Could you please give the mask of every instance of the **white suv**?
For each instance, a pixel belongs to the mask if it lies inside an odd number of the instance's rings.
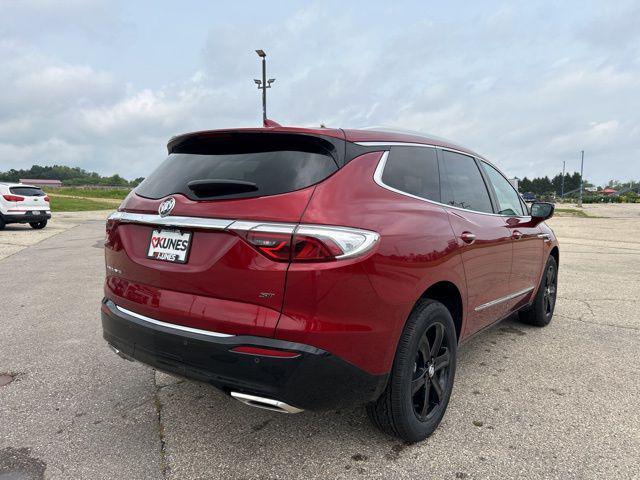
[[[8,183],[0,182],[0,230],[4,229],[5,225],[9,223],[28,223],[33,229],[41,229],[45,227],[49,218],[51,217],[49,198],[41,189],[35,186],[16,183]]]

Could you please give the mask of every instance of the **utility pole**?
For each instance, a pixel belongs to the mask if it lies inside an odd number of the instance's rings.
[[[268,80],[266,78],[266,54],[263,50],[259,49],[255,50],[258,55],[262,60],[262,80],[254,79],[254,83],[256,83],[259,90],[262,90],[262,98],[263,120],[263,124],[266,124],[267,117],[266,110],[266,89],[271,88],[271,84],[276,81],[274,77]]]
[[[584,154],[584,150],[582,150],[581,153],[581,162],[580,181],[580,185],[579,200],[578,207],[582,207],[583,189],[583,172]]]
[[[565,166],[566,162],[564,160],[563,162],[563,167],[561,183],[561,200],[564,196],[564,192],[565,176]]]

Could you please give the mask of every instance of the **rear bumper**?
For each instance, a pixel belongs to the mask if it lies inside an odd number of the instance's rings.
[[[212,331],[207,333],[168,324],[121,311],[112,301],[105,299],[102,306],[102,317],[103,335],[106,341],[126,356],[160,370],[211,384],[228,393],[235,392],[274,399],[301,409],[321,410],[367,403],[377,398],[386,385],[387,375],[372,375],[325,351],[308,345],[269,338],[243,335],[239,336],[216,336]],[[281,358],[232,352],[233,347],[250,346],[285,350],[299,353],[294,358]]]
[[[38,215],[34,215],[27,211],[26,213],[20,214],[2,214],[2,218],[6,224],[13,223],[32,223],[47,220],[51,218],[50,212],[44,213]]]

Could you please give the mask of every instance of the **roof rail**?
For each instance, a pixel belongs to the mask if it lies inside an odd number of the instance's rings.
[[[458,144],[452,140],[438,135],[432,134],[426,132],[402,128],[398,127],[388,126],[384,126],[370,126],[359,128],[359,130],[368,130],[391,133],[396,133],[412,135],[422,136],[452,144]]]

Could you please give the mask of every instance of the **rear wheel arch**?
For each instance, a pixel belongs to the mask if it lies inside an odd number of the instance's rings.
[[[453,283],[449,281],[439,281],[430,286],[420,297],[416,305],[420,300],[429,299],[435,300],[443,304],[449,311],[453,319],[456,330],[456,336],[459,343],[462,332],[464,314],[462,296],[458,287]]]
[[[554,258],[556,262],[556,266],[559,266],[559,248],[556,246],[554,246],[551,251],[550,254],[550,256],[554,257]]]

